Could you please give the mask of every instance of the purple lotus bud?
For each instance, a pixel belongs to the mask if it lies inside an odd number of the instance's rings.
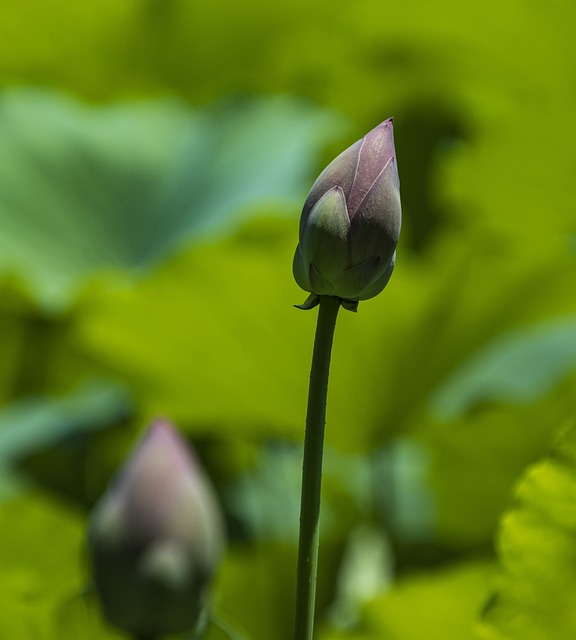
[[[94,581],[105,615],[112,624],[136,637],[156,638],[189,630],[197,624],[203,612],[207,587],[223,546],[223,531],[220,513],[214,493],[196,458],[169,423],[160,421],[152,425],[128,459],[116,480],[96,507],[90,522],[88,536]]]
[[[393,121],[391,117],[375,128],[337,157],[321,174],[312,187],[303,208],[300,224],[299,243],[295,255],[293,268],[295,280],[301,288],[313,294],[312,299],[321,295],[335,296],[347,301],[365,300],[374,297],[385,287],[392,273],[401,223],[401,209],[398,176],[393,136]]]

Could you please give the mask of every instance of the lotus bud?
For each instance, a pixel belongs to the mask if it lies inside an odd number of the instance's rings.
[[[88,540],[95,586],[106,617],[115,626],[137,637],[158,639],[168,634],[184,632],[194,628],[202,616],[208,586],[223,545],[223,530],[220,513],[214,493],[194,454],[168,422],[158,421],[151,426],[126,462],[118,477],[94,511],[89,525]]]
[[[401,226],[401,210],[398,175],[393,135],[393,119],[390,118],[375,128],[333,160],[314,183],[304,204],[300,222],[299,242],[293,264],[294,277],[299,286],[312,294],[301,308],[310,308],[316,304],[320,295],[340,297],[348,309],[355,310],[358,301],[372,298],[382,291],[390,278],[394,267],[395,253]]]

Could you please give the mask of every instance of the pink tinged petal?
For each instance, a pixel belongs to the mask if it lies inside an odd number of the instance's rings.
[[[178,535],[178,524],[172,514],[177,513],[195,491],[195,484],[203,481],[197,464],[183,440],[167,422],[159,421],[152,425],[127,462],[123,471],[112,491],[122,503],[124,512],[123,517],[133,536],[138,536],[146,539],[168,533]]]
[[[350,239],[351,261],[355,265],[373,257],[379,256],[384,264],[388,264],[395,250],[399,238],[401,223],[401,210],[400,195],[398,187],[398,178],[395,159],[391,159],[385,170],[379,177],[365,198],[351,222]]]
[[[300,224],[300,233],[302,233],[308,217],[313,207],[327,191],[337,186],[341,188],[346,199],[351,190],[358,162],[358,157],[363,140],[359,140],[334,159],[324,170],[317,179],[313,185],[304,204]]]
[[[395,155],[393,136],[392,119],[389,119],[371,131],[363,138],[356,169],[353,184],[347,199],[350,217],[353,218],[364,200],[391,160]]]
[[[174,540],[193,552],[206,566],[215,565],[223,543],[222,522],[215,494],[192,452],[184,441],[168,422],[158,421],[152,425],[128,459],[120,475],[96,508],[92,521],[95,539],[115,547],[146,545],[158,540]]]

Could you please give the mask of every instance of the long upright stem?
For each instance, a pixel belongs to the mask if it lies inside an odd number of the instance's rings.
[[[294,640],[312,640],[313,633],[318,555],[320,504],[325,417],[330,361],[335,325],[341,300],[335,297],[321,296],[320,301],[310,378],[304,450],[300,526],[297,577],[296,607]]]

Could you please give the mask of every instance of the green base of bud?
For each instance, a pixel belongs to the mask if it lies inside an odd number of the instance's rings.
[[[305,302],[299,305],[293,305],[297,308],[303,310],[310,310],[314,308],[319,304],[320,300],[320,296],[316,294],[311,293],[305,301]],[[353,312],[357,312],[359,301],[355,300],[340,299],[341,305],[345,310]]]

